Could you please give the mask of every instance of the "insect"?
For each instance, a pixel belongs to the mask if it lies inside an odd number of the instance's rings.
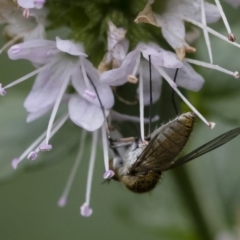
[[[130,190],[136,193],[142,193],[150,191],[156,186],[163,173],[164,172],[182,165],[200,156],[217,148],[231,140],[240,134],[240,127],[231,130],[221,135],[201,146],[184,156],[179,158],[177,157],[187,142],[192,131],[195,119],[194,113],[189,112],[183,114],[166,124],[155,130],[151,135],[151,139],[147,145],[140,146],[137,142],[133,143],[123,158],[115,157],[110,163],[110,168],[114,171],[115,175],[113,179],[121,182]]]
[[[150,130],[151,120],[151,115],[149,119],[149,141],[143,144],[139,138],[129,138],[118,141],[111,139],[102,103],[95,86],[91,80],[90,80],[94,88],[102,109],[103,114],[105,119],[107,134],[110,142],[110,146],[113,150],[115,155],[114,159],[110,161],[109,165],[110,169],[114,171],[115,175],[113,177],[114,180],[122,182],[128,189],[136,193],[144,193],[152,190],[157,184],[164,172],[182,165],[199,157],[200,156],[213,150],[228,142],[240,134],[240,127],[231,130],[219,136],[194,150],[183,157],[178,157],[181,152],[188,141],[194,126],[195,116],[192,112],[184,113],[173,120],[157,129],[152,134]],[[123,157],[118,153],[117,148],[125,145],[130,145],[130,146]],[[152,104],[151,79],[151,58],[149,54],[150,82],[150,108]],[[177,114],[178,113],[174,98],[174,94],[172,94],[172,101]],[[177,68],[174,78],[175,82],[178,70],[178,69]]]

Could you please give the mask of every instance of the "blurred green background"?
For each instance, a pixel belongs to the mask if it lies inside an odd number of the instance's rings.
[[[239,187],[240,179],[240,150],[239,145],[240,137],[218,149],[176,170],[167,172],[154,191],[148,194],[139,195],[131,193],[118,183],[103,184],[102,174],[104,169],[101,145],[98,149],[92,189],[91,205],[94,214],[89,218],[80,217],[79,208],[85,200],[85,189],[90,148],[91,138],[87,139],[85,154],[70,194],[67,206],[63,208],[59,208],[56,203],[61,194],[76,156],[80,134],[80,130],[69,121],[52,140],[53,150],[48,153],[44,153],[34,162],[24,160],[17,171],[11,169],[11,160],[19,155],[46,129],[48,116],[35,122],[27,124],[25,120],[27,115],[23,106],[24,99],[31,88],[34,78],[10,89],[7,96],[1,98],[0,107],[0,209],[0,239],[7,240],[45,240],[108,239],[190,239],[213,239],[220,240],[240,239],[239,231],[240,227],[240,191]],[[204,77],[206,82],[203,89],[197,93],[188,93],[189,98],[202,113],[210,120],[216,122],[216,128],[210,131],[199,119],[185,152],[192,150],[226,131],[240,125],[239,94],[240,82],[232,77],[215,71],[202,68],[196,68]],[[231,70],[240,70],[239,49],[211,36],[214,63]],[[1,76],[1,82],[6,84],[30,72],[33,68],[27,61],[9,61],[5,52],[0,56]],[[229,5],[224,5],[234,33],[240,40],[240,22],[235,19],[240,9],[234,11]],[[202,34],[196,45],[198,52],[194,55],[197,60],[208,61],[207,53]],[[221,23],[214,24],[214,28],[226,35]],[[58,35],[64,38],[64,31],[50,32],[51,36]],[[161,119],[164,119],[164,108],[171,108],[166,104],[159,111]]]

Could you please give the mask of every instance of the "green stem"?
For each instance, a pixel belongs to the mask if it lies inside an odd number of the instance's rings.
[[[176,181],[176,183],[179,188],[183,198],[186,204],[187,208],[192,216],[192,220],[194,221],[197,233],[198,233],[199,239],[206,240],[212,240],[213,238],[213,234],[210,228],[207,223],[197,197],[195,189],[191,181],[190,175],[185,167],[181,167],[175,170],[174,171],[174,178]]]

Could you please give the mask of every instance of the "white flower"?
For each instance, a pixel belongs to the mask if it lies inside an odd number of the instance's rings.
[[[93,83],[96,88],[104,108],[109,109],[113,106],[114,100],[112,92],[109,86],[99,81],[99,77],[97,71],[93,66],[86,58],[87,55],[83,52],[83,47],[79,44],[75,44],[67,40],[62,40],[57,37],[56,42],[45,40],[34,40],[15,45],[10,48],[8,52],[10,58],[14,60],[19,59],[25,59],[29,60],[36,65],[42,66],[33,72],[1,89],[2,95],[6,94],[6,89],[36,74],[38,74],[31,91],[25,101],[24,106],[31,115],[28,119],[33,120],[47,112],[48,110],[53,109],[52,116],[50,120],[51,125],[55,117],[57,110],[65,95],[67,86],[72,84],[78,94],[68,97],[69,101],[69,111],[70,117],[74,123],[84,128],[89,131],[94,131],[102,126],[104,119],[101,111],[100,104],[92,85]],[[94,116],[94,121],[91,120]],[[49,132],[51,127],[50,125]]]
[[[25,9],[29,9],[34,8],[38,9],[42,8],[45,3],[46,0],[17,0],[18,3],[20,7],[24,8]]]
[[[46,17],[48,12],[44,8],[40,10],[36,9],[32,10],[28,19],[24,18],[21,11],[18,7],[13,4],[4,4],[0,9],[0,24],[6,24],[3,30],[3,33],[6,38],[10,40],[0,49],[0,53],[12,45],[17,42],[30,40],[37,39],[41,39],[45,38],[45,28],[47,25]]]

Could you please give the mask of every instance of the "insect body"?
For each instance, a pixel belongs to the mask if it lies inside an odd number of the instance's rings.
[[[163,171],[167,170],[174,162],[174,161],[181,151],[187,142],[192,131],[195,118],[193,113],[185,113],[175,119],[155,130],[151,135],[151,139],[147,145],[139,146],[135,143],[133,144],[123,159],[117,158],[113,160],[112,166],[116,176],[115,179],[124,183],[127,188],[134,192],[143,193],[151,190],[155,187],[159,180]]]
[[[240,134],[240,128],[236,128],[221,135],[209,142],[203,145],[182,157],[178,158],[179,153],[181,152],[188,140],[193,128],[195,118],[193,113],[189,112],[181,115],[175,119],[155,130],[151,135],[151,139],[147,145],[140,145],[137,143],[133,143],[128,151],[123,158],[119,157],[114,158],[110,163],[110,167],[115,173],[114,179],[122,182],[130,190],[137,193],[143,193],[152,190],[157,184],[163,172],[182,165],[224,144]]]

